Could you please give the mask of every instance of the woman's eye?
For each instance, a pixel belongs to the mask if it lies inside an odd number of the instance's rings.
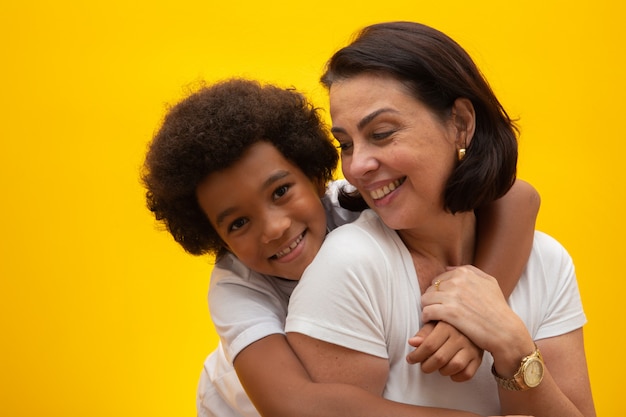
[[[235,231],[239,229],[245,225],[248,221],[247,219],[243,218],[239,218],[234,221],[231,224],[229,228],[230,231]]]
[[[391,136],[394,132],[395,131],[386,131],[382,132],[377,132],[372,134],[372,139],[375,140],[382,140],[386,139]]]
[[[341,141],[337,147],[339,149],[343,152],[351,148],[352,147],[352,143],[341,143]]]

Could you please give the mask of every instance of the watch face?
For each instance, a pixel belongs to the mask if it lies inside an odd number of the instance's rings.
[[[543,375],[543,365],[541,361],[537,359],[533,358],[527,362],[524,371],[524,381],[528,387],[532,388],[537,386],[542,381]]]

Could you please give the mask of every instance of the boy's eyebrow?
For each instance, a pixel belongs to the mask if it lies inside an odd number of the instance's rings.
[[[289,175],[291,173],[285,170],[278,170],[270,176],[267,180],[263,182],[262,188],[264,189],[270,186],[275,182]]]
[[[262,184],[262,189],[268,188],[274,183],[279,180],[286,177],[286,176],[290,175],[290,172],[285,170],[278,170],[268,177]],[[216,225],[219,226],[224,222],[224,219],[237,209],[235,207],[230,207],[217,214],[216,220]]]
[[[229,207],[231,208],[228,208],[219,213],[216,218],[216,224],[219,228],[223,222],[225,218],[233,212],[235,211],[235,208],[233,207]]]
[[[390,108],[386,107],[377,110],[367,115],[360,120],[357,124],[357,129],[360,131],[369,123],[378,116],[383,113],[389,112],[394,113],[398,113],[397,110]],[[345,134],[345,129],[340,127],[333,126],[331,129],[331,133],[340,132]]]

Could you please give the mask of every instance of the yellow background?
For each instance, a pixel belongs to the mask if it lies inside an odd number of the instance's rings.
[[[620,0],[561,2],[530,0],[525,2],[479,1],[416,1],[340,2],[333,0],[276,3],[247,0],[229,2],[120,0],[99,1],[37,0],[30,2],[3,1],[0,18],[0,284],[0,416],[195,416],[195,388],[204,357],[217,344],[205,303],[211,262],[185,254],[165,232],[158,231],[144,203],[138,174],[146,146],[169,104],[179,100],[197,80],[243,75],[297,87],[327,108],[326,95],[317,82],[325,60],[360,26],[382,20],[415,20],[430,24],[453,36],[474,56],[512,116],[519,117],[522,130],[519,176],[533,183],[544,199],[537,227],[557,237],[573,254],[589,322],[585,330],[592,384],[599,416],[619,416],[626,368],[624,242],[625,147],[625,8]]]

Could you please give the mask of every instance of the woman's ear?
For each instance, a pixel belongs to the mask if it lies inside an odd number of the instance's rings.
[[[452,113],[453,122],[457,131],[457,135],[456,139],[458,148],[464,149],[468,147],[473,137],[475,129],[475,111],[472,102],[466,98],[457,98],[453,104]]]

